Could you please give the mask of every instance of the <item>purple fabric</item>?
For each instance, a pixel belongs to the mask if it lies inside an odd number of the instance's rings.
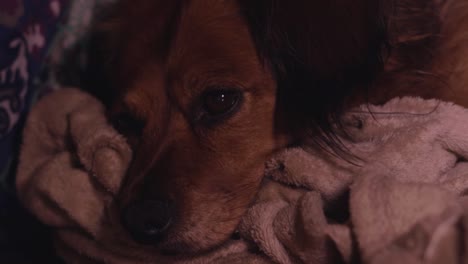
[[[47,230],[31,216],[22,209],[14,195],[13,184],[7,184],[7,178],[13,179],[15,159],[19,145],[19,135],[22,124],[29,109],[32,99],[40,81],[39,75],[49,46],[58,27],[66,4],[72,0],[0,0],[0,263],[60,263],[54,256]]]
[[[49,45],[57,28],[65,6],[69,0],[0,0],[0,7],[0,172],[1,182],[7,173],[7,167],[12,158],[14,152],[18,145],[18,135],[21,124],[29,108],[30,101],[38,81],[37,77]]]

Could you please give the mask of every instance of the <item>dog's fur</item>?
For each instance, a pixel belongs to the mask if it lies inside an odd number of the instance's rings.
[[[133,200],[159,196],[171,198],[176,204],[176,221],[158,248],[178,253],[200,252],[218,245],[232,234],[262,181],[263,163],[277,150],[291,144],[313,143],[330,146],[340,155],[340,143],[334,141],[334,127],[339,127],[339,115],[348,107],[366,102],[379,103],[400,95],[415,95],[451,100],[468,106],[468,90],[464,88],[468,66],[458,58],[468,56],[463,29],[468,30],[468,5],[461,0],[453,0],[449,3],[423,0],[346,0],[342,1],[280,0],[143,0],[139,1],[121,0],[97,28],[98,56],[91,59],[91,66],[105,64],[105,71],[97,71],[107,84],[91,79],[100,85],[88,87],[109,106],[111,116],[127,115],[125,132],[134,150],[135,156],[116,204],[116,215]],[[203,91],[212,87],[240,88],[245,94],[241,106],[235,114],[213,125],[202,124],[193,120],[199,110],[195,105]]]

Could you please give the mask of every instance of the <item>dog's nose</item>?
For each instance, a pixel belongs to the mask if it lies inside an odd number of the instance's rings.
[[[131,203],[123,212],[123,224],[136,242],[143,244],[156,244],[161,240],[165,232],[171,225],[173,218],[172,202],[166,200],[142,200]]]

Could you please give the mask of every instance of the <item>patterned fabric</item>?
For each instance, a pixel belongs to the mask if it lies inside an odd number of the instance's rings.
[[[12,153],[17,149],[19,129],[29,107],[39,72],[49,44],[53,35],[56,31],[65,6],[68,0],[0,0],[0,7],[0,169],[2,184],[7,173],[8,166],[14,156]]]
[[[8,180],[12,180],[12,170],[10,165],[16,156],[19,141],[18,136],[27,111],[37,96],[59,88],[63,85],[69,85],[80,86],[80,75],[85,66],[85,60],[86,34],[95,14],[100,7],[116,1],[114,0],[0,0],[0,189],[8,186]]]
[[[0,263],[61,263],[52,252],[51,241],[47,230],[22,209],[14,195],[13,186],[14,161],[18,150],[21,127],[38,86],[41,82],[40,74],[44,60],[51,42],[59,26],[60,20],[65,13],[65,8],[69,0],[0,0]],[[11,180],[7,185],[7,178]]]
[[[59,88],[64,84],[73,85],[78,85],[80,72],[86,66],[83,60],[86,43],[86,33],[99,5],[112,2],[115,0],[0,0],[0,263],[63,263],[53,255],[51,240],[47,229],[21,208],[14,194],[14,184],[15,161],[19,147],[21,128],[28,111],[35,100],[40,95]]]

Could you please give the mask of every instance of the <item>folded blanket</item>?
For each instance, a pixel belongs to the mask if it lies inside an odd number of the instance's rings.
[[[243,218],[239,227],[241,240],[228,241],[224,246],[210,253],[188,259],[163,257],[146,248],[138,248],[116,236],[112,231],[115,227],[107,218],[107,210],[118,190],[132,153],[124,140],[106,121],[103,107],[93,98],[76,89],[64,89],[42,99],[33,110],[25,128],[17,180],[18,193],[24,205],[44,223],[54,228],[57,251],[69,263],[311,263],[458,263],[467,261],[468,229],[468,204],[464,198],[468,185],[467,177],[468,137],[464,136],[468,129],[468,111],[450,103],[414,98],[395,99],[383,106],[364,106],[347,113],[344,118],[346,133],[342,138],[343,144],[354,156],[346,160],[318,150],[297,148],[285,150],[266,164],[265,180],[254,203]]]
[[[259,197],[267,197],[252,207],[245,217],[242,230],[247,237],[257,242],[265,253],[277,263],[336,263],[336,250],[344,263],[459,263],[467,261],[466,248],[468,236],[464,232],[467,222],[466,204],[464,196],[468,183],[467,159],[468,155],[468,111],[453,104],[415,98],[393,99],[382,107],[364,106],[349,113],[344,117],[348,137],[341,138],[348,150],[361,160],[359,167],[326,153],[294,149],[286,150],[267,164],[266,174],[272,181],[281,183],[262,190]]]

